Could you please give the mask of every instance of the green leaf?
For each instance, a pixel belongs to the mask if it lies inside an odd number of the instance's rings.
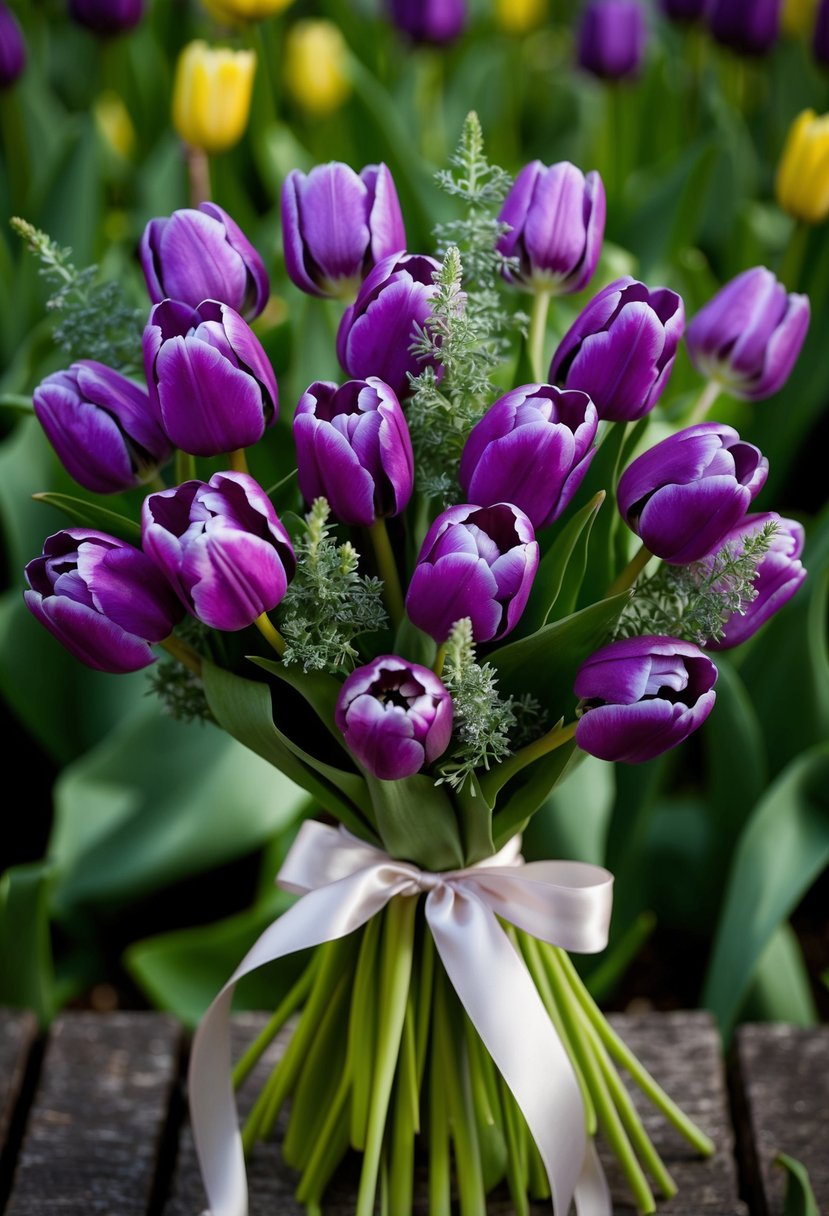
[[[311,706],[341,747],[343,742],[342,734],[336,726],[334,718],[337,701],[342,684],[333,677],[322,672],[305,672],[298,666],[286,666],[280,662],[249,655],[251,662],[288,684],[299,692]]]
[[[500,849],[518,832],[524,830],[529,819],[537,811],[556,784],[565,776],[570,762],[574,760],[578,750],[571,741],[531,764],[506,786],[506,794],[500,791],[493,823],[494,848]]]
[[[615,766],[579,751],[567,772],[532,820],[525,835],[524,852],[529,859],[559,858],[601,865],[605,864],[605,844],[615,791]]]
[[[748,991],[740,1011],[740,1021],[772,1021],[804,1026],[814,1025],[818,1019],[808,971],[796,935],[789,924],[784,920],[773,933],[755,968]]]
[[[783,1216],[820,1216],[820,1214],[806,1167],[800,1162],[786,1154],[780,1153],[775,1157],[775,1162],[787,1171],[787,1185],[784,1206]]]
[[[605,491],[600,491],[567,522],[540,563],[528,603],[520,622],[520,636],[531,634],[548,622],[552,611],[561,595],[564,606],[559,615],[572,613],[585,568],[589,537],[593,522],[604,501]],[[572,563],[573,569],[562,597],[562,585]],[[584,532],[584,540],[575,559],[576,547]]]
[[[395,781],[380,780],[370,775],[366,776],[379,832],[386,850],[393,858],[409,861],[432,872],[461,868],[464,863],[464,852],[453,805],[445,786],[436,786],[430,777],[420,774]]]
[[[472,865],[492,855],[495,851],[493,840],[492,809],[485,798],[478,777],[473,773],[460,790],[455,791],[454,797],[458,813],[463,844],[465,865]]]
[[[141,528],[139,523],[96,503],[61,493],[41,492],[31,495],[34,500],[60,510],[74,522],[83,526],[106,532],[133,543],[140,543]]]
[[[48,860],[9,868],[0,878],[0,1004],[34,1010],[42,1026],[49,1021],[55,1009],[54,982],[49,923],[49,898],[54,872],[54,865]]]
[[[755,809],[741,837],[730,876],[722,915],[715,938],[711,962],[701,1002],[713,1011],[725,1036],[730,1032],[758,961],[779,924],[784,920],[829,860],[829,744],[820,744],[796,759],[786,768]]]

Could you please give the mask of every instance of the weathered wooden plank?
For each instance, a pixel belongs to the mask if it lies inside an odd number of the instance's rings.
[[[181,1029],[173,1019],[159,1014],[131,1013],[98,1014],[66,1012],[53,1023],[17,1166],[7,1216],[43,1216],[46,1212],[63,1216],[145,1216],[153,1187],[161,1138],[168,1116],[170,1098],[178,1073]]]
[[[743,1216],[745,1209],[738,1198],[733,1142],[718,1037],[711,1018],[705,1012],[614,1017],[613,1023],[637,1055],[689,1115],[717,1142],[717,1154],[708,1161],[700,1160],[675,1131],[646,1103],[636,1100],[647,1129],[681,1189],[679,1195],[659,1207],[669,1216]],[[301,1216],[302,1210],[293,1198],[296,1175],[280,1163],[277,1143],[257,1147],[249,1166],[250,1216]],[[183,1132],[171,1199],[163,1216],[198,1216],[205,1203],[189,1127]],[[340,1177],[326,1199],[326,1216],[353,1216],[356,1173]],[[281,1043],[273,1047],[240,1094],[239,1104],[243,1117],[257,1091],[278,1057]],[[264,1015],[246,1014],[234,1018],[234,1055],[239,1053],[264,1023]],[[629,1216],[633,1210],[614,1166],[607,1164],[618,1216]],[[505,1194],[492,1196],[490,1216],[512,1216],[513,1208]],[[549,1216],[549,1205],[534,1205],[533,1214]],[[428,1216],[428,1206],[424,1201],[417,1209],[418,1216]]]
[[[5,1146],[23,1082],[30,1053],[38,1034],[37,1018],[29,1011],[0,1009],[0,1150]]]
[[[786,1175],[773,1161],[781,1151],[801,1161],[808,1169],[818,1208],[829,1213],[829,1025],[806,1029],[777,1023],[740,1026],[735,1037],[735,1086],[741,1118],[738,1128],[748,1181],[752,1188],[752,1206],[764,1216],[782,1216]]]

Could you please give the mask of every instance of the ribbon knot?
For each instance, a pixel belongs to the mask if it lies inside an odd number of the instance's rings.
[[[573,1198],[580,1216],[611,1216],[610,1196],[593,1146],[586,1135],[583,1103],[572,1067],[527,970],[500,925],[499,917],[543,941],[577,952],[598,952],[606,945],[612,899],[612,875],[600,867],[574,862],[523,862],[518,836],[493,857],[466,869],[435,874],[395,859],[344,831],[309,820],[301,828],[277,878],[280,886],[303,897],[264,932],[206,1012],[193,1041],[189,1077],[192,1128],[212,1216],[247,1216],[247,1187],[242,1147],[231,1081],[229,1018],[235,984],[244,975],[283,956],[344,937],[372,919],[394,896],[426,894],[425,916],[447,976],[500,1073],[512,1091],[535,1140],[547,1171],[555,1216],[566,1216]]]

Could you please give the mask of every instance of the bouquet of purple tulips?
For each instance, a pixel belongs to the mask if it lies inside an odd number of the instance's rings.
[[[547,310],[552,298],[585,289],[600,259],[606,209],[601,179],[567,164],[526,166],[514,183],[487,161],[474,114],[441,185],[463,208],[462,218],[436,227],[437,258],[407,254],[402,214],[389,170],[331,164],[288,176],[282,197],[286,271],[305,293],[349,301],[336,340],[346,383],[315,382],[301,395],[292,424],[296,472],[267,492],[248,471],[246,451],[267,437],[279,414],[276,376],[248,321],[264,309],[269,287],[262,260],[233,221],[211,202],[149,223],[140,253],[153,307],[143,336],[146,387],[99,361],[84,360],[43,381],[34,408],[68,471],[94,494],[147,486],[139,525],[100,509],[109,529],[76,525],[51,537],[27,570],[27,606],[83,663],[117,673],[154,664],[153,645],[167,648],[155,685],[173,711],[209,717],[312,794],[324,819],[304,824],[278,878],[301,898],[263,934],[207,1013],[195,1038],[190,1075],[190,1106],[211,1211],[217,1216],[246,1212],[244,1157],[290,1107],[282,1151],[308,1212],[320,1212],[327,1185],[349,1148],[363,1154],[356,1216],[382,1210],[400,1216],[412,1212],[416,1152],[426,1155],[431,1216],[484,1216],[488,1191],[505,1182],[517,1214],[544,1197],[564,1216],[574,1195],[581,1216],[609,1214],[612,1208],[592,1139],[599,1128],[616,1154],[640,1212],[654,1210],[652,1186],[666,1197],[676,1190],[617,1075],[620,1064],[701,1154],[712,1147],[621,1043],[591,999],[567,952],[598,952],[606,942],[613,878],[602,868],[568,861],[521,861],[520,832],[584,752],[609,762],[641,763],[684,741],[713,710],[717,672],[710,653],[749,637],[802,583],[802,528],[772,512],[749,513],[767,475],[767,460],[731,427],[704,419],[719,390],[756,401],[779,389],[794,364],[808,326],[808,304],[759,267],[738,277],[693,320],[686,335],[690,359],[708,380],[682,429],[647,448],[646,435],[685,329],[681,297],[625,277],[609,284],[578,315],[546,368]],[[306,968],[236,1069],[231,1068],[227,1021],[236,979],[274,959],[310,949]],[[232,1094],[290,1017],[294,1033],[240,1133]],[[530,318],[514,310],[521,290],[533,299]],[[196,460],[222,459],[205,481]]]

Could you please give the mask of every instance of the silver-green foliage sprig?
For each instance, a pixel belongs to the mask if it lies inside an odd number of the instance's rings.
[[[331,534],[330,508],[326,498],[315,499],[305,519],[304,533],[295,544],[297,569],[279,608],[279,627],[287,645],[282,658],[285,665],[300,664],[306,672],[317,671],[340,672],[356,665],[359,655],[353,643],[361,635],[382,629],[388,624],[382,599],[383,587],[381,579],[359,574],[360,555],[350,542],[339,543]]]
[[[726,544],[715,555],[684,566],[674,566],[663,562],[652,576],[637,584],[634,596],[622,617],[616,634],[617,638],[656,634],[668,635],[700,645],[723,638],[725,624],[735,613],[744,614],[757,595],[755,581],[759,565],[770,546],[778,526],[772,520],[752,534]]]
[[[59,246],[50,236],[19,217],[12,217],[11,225],[40,263],[39,273],[53,290],[45,306],[53,315],[53,337],[56,344],[73,360],[85,358],[99,361],[119,370],[126,371],[139,367],[143,316],[126,299],[121,284],[114,280],[100,281],[97,264],[78,269],[71,260],[71,249]]]

